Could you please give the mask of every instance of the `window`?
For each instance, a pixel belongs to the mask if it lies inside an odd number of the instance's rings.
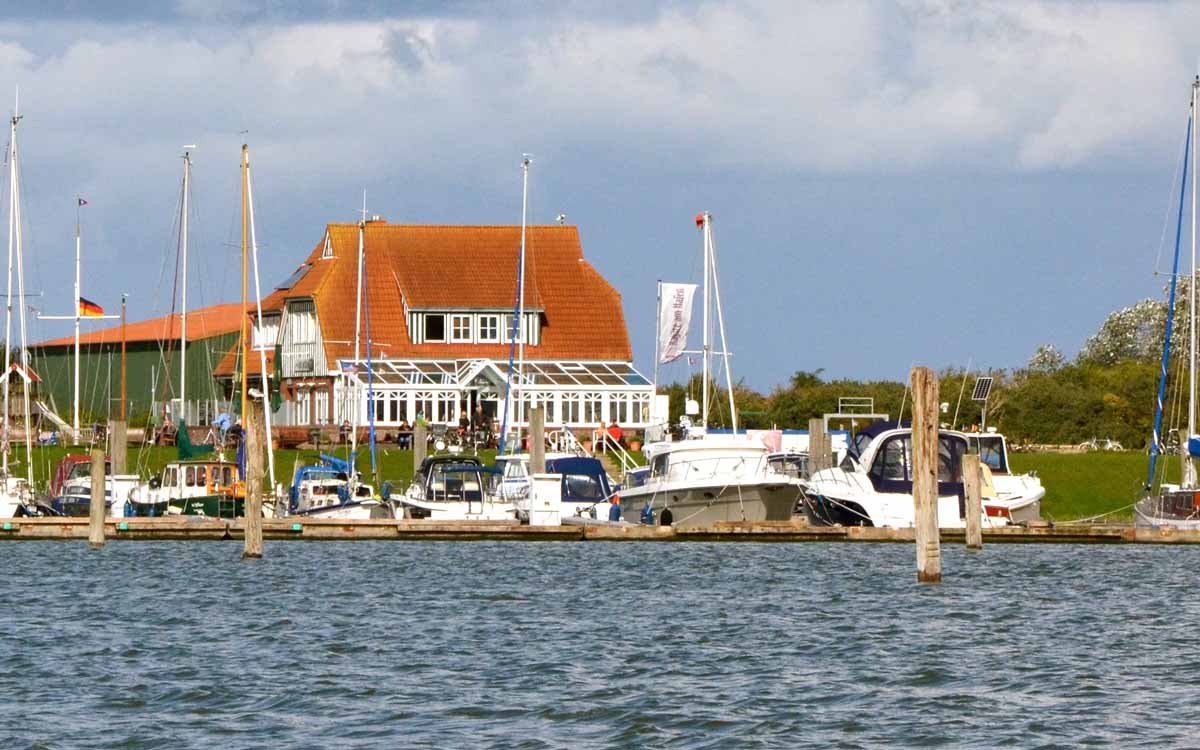
[[[317,424],[330,424],[329,411],[329,392],[326,390],[320,390],[316,392],[316,420]]]
[[[171,488],[177,487],[178,483],[178,473],[176,467],[170,467],[164,470],[163,486]]]
[[[296,403],[296,418],[295,423],[299,425],[307,425],[311,423],[311,412],[310,393],[307,391],[302,391],[298,396]]]
[[[597,477],[583,474],[569,474],[563,476],[563,499],[580,500],[602,500],[606,497],[603,489]]]
[[[562,410],[563,408],[562,420],[563,424],[578,424],[582,422],[582,402],[580,394],[572,394],[568,393],[563,395],[562,402]]]
[[[234,484],[232,476],[232,467],[228,466],[224,466],[221,473],[222,479],[222,486],[230,487]]]
[[[451,341],[457,343],[470,343],[472,340],[472,316],[468,314],[455,314],[451,316]]]
[[[207,467],[203,466],[199,466],[196,470],[196,482],[197,486],[203,486],[207,485]]]
[[[494,343],[500,341],[500,334],[499,330],[500,322],[500,315],[480,315],[478,321],[479,328],[478,335],[478,341],[481,343]]]
[[[255,350],[264,349],[271,350],[277,342],[280,323],[279,315],[272,315],[270,316],[264,316],[261,323],[254,326],[253,335],[253,346]]]
[[[308,344],[315,343],[316,335],[315,313],[312,303],[301,303],[293,306],[290,311],[290,336],[292,344]]]
[[[502,343],[511,343],[513,339],[513,327],[514,315],[510,314],[503,315]],[[520,342],[524,339],[524,332],[519,329],[516,331],[517,341]]]
[[[610,394],[609,407],[609,422],[615,422],[619,424],[627,424],[631,422],[630,413],[629,402],[625,396],[621,394]]]
[[[604,418],[602,412],[602,394],[596,393],[589,393],[583,395],[583,422],[589,424],[598,424],[603,422]]]
[[[185,482],[186,486],[191,487],[196,486],[195,467],[189,466],[185,468]]]
[[[445,333],[445,315],[439,314],[426,314],[424,321],[424,340],[428,342],[444,342],[446,338]]]

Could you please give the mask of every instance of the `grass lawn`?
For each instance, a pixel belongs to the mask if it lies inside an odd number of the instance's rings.
[[[413,454],[411,450],[402,450],[393,444],[377,445],[377,463],[381,480],[390,481],[398,488],[406,487],[411,481],[413,470]],[[176,459],[177,453],[174,447],[154,446],[143,448],[131,446],[128,455],[128,471],[146,478],[159,474],[166,463]],[[88,454],[87,447],[69,446],[35,447],[32,454],[35,486],[44,489],[60,459],[67,454]],[[296,463],[307,464],[316,462],[319,453],[314,450],[279,449],[275,451],[276,482],[289,486]],[[366,481],[373,483],[369,448],[360,445],[356,464]],[[14,473],[23,474],[25,470],[24,445],[13,446],[9,464]],[[326,447],[321,451],[345,459],[349,451],[344,445],[333,448]],[[494,462],[495,450],[486,450],[479,453],[479,457],[486,465]],[[236,456],[229,452],[225,458],[232,460]]]
[[[1099,451],[1079,454],[1039,453],[1010,453],[1011,468],[1015,473],[1036,472],[1047,491],[1041,509],[1043,518],[1060,522],[1094,516],[1128,506],[1142,495],[1148,463],[1148,455],[1140,451],[1126,451],[1116,452]],[[1132,508],[1126,508],[1104,520],[1132,521]],[[1177,475],[1177,459],[1170,457],[1167,477]]]

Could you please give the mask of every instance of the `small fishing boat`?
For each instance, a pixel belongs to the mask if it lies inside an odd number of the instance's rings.
[[[805,489],[802,506],[809,523],[815,526],[869,526],[912,527],[915,522],[912,474],[912,427],[891,421],[875,423],[857,432],[845,459],[836,467],[815,472],[803,484]],[[965,526],[965,492],[961,474],[961,457],[970,450],[967,434],[941,429],[938,434],[938,486],[937,517],[940,528],[961,528]],[[1007,526],[1010,522],[1008,505],[986,494],[983,498],[983,525],[990,527]]]
[[[295,473],[289,495],[287,515],[315,518],[365,519],[370,518],[385,518],[390,515],[381,502],[375,498],[372,486],[362,482],[357,474],[351,476],[349,462],[322,453],[319,464],[299,467]]]
[[[128,494],[129,516],[193,515],[228,518],[244,516],[245,486],[236,463],[215,459],[178,460],[167,464],[160,475],[133,488]]]
[[[54,515],[73,516],[89,516],[91,500],[91,461],[89,456],[81,454],[69,454],[61,459],[50,482],[46,499],[46,504]],[[106,459],[105,464],[106,485],[105,489],[107,516],[122,517],[126,515],[128,493],[140,483],[136,475],[112,475],[112,462]]]

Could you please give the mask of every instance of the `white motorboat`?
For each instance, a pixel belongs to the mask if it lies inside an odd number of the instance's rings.
[[[620,493],[624,520],[649,522],[680,527],[701,527],[724,521],[789,520],[800,494],[798,481],[771,468],[767,461],[768,449],[762,442],[743,436],[708,436],[702,438],[652,444],[643,448],[650,460],[650,471],[644,482],[636,486],[622,489]]]
[[[968,440],[980,457],[980,463],[984,470],[983,495],[990,498],[993,505],[1006,508],[1011,522],[1016,523],[1040,520],[1040,504],[1045,495],[1045,490],[1040,479],[1032,473],[1018,474],[1011,473],[1005,437],[1000,433],[989,431],[982,433],[968,433]]]
[[[414,475],[414,480],[403,495],[386,498],[392,503],[394,515],[397,519],[425,519],[437,521],[516,521],[517,509],[513,502],[499,497],[500,471],[486,466],[473,457],[451,455],[426,457]]]
[[[912,477],[912,428],[892,421],[873,423],[857,433],[846,457],[839,466],[813,473],[805,483],[804,511],[810,524],[817,526],[841,525],[845,526],[914,527],[915,512]],[[965,498],[961,473],[961,456],[968,452],[968,435],[956,431],[940,430],[938,434],[938,489],[937,512],[939,528],[961,528],[965,526]],[[1010,522],[1008,505],[984,490],[982,525],[989,527],[1007,526]]]

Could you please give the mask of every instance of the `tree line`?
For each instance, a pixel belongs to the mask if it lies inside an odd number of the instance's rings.
[[[1167,306],[1166,301],[1144,300],[1110,314],[1097,332],[1071,361],[1050,345],[1039,346],[1024,367],[974,372],[948,367],[939,373],[944,423],[960,429],[981,425],[983,404],[971,401],[971,390],[977,375],[993,376],[993,388],[987,403],[987,425],[1002,431],[1012,443],[1076,444],[1096,438],[1117,440],[1127,448],[1147,448],[1152,433]],[[809,419],[837,411],[839,397],[872,397],[875,411],[896,417],[911,418],[911,404],[904,382],[880,380],[825,379],[822,370],[796,372],[784,383],[763,394],[738,382],[733,389],[740,425],[751,429],[806,428]],[[1173,334],[1173,349],[1164,401],[1164,433],[1186,413],[1186,319],[1177,314]],[[700,400],[701,380],[698,374],[686,382],[668,385],[673,421],[683,414],[687,398]],[[728,399],[725,390],[710,385],[710,426],[729,427]]]

